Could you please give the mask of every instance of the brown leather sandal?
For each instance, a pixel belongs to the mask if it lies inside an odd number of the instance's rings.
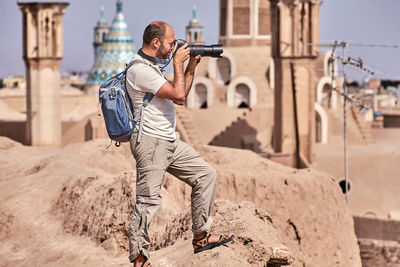
[[[220,235],[219,240],[216,242],[209,242],[209,237],[210,239],[211,234],[206,232],[202,238],[198,239],[193,239],[192,244],[194,248],[194,253],[196,254],[203,251],[212,249],[213,248],[223,245],[231,241],[233,241],[235,236],[233,235],[229,237],[226,235]]]

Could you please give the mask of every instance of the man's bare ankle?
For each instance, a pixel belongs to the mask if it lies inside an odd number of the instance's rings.
[[[142,254],[138,254],[140,255],[134,260],[134,267],[138,267],[142,266],[142,265],[146,260],[146,259]]]
[[[198,233],[193,233],[193,238],[195,239],[199,239],[203,238],[206,234],[206,232],[202,232]]]

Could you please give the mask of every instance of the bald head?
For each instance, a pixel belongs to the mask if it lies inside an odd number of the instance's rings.
[[[161,41],[164,37],[168,28],[171,28],[171,26],[164,22],[160,21],[155,21],[151,23],[146,27],[146,28],[143,35],[143,46],[147,46],[151,44],[151,43],[154,38],[158,38]]]

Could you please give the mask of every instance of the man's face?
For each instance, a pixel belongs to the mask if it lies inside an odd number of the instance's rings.
[[[175,40],[173,28],[168,25],[166,25],[166,29],[165,36],[160,40],[161,44],[157,52],[157,57],[160,58],[166,59],[170,56],[169,55],[174,48],[174,40]]]

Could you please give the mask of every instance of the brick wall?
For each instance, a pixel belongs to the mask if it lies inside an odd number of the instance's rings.
[[[233,13],[233,34],[237,35],[235,34],[242,35],[240,34],[246,35],[250,34],[250,5],[249,0],[234,0]]]
[[[258,34],[261,35],[269,35],[271,34],[270,15],[270,11],[269,2],[267,1],[261,1],[259,2],[258,19]]]
[[[400,127],[400,114],[383,114],[384,120],[383,119],[384,128],[396,127]]]
[[[363,267],[388,266],[400,266],[400,221],[360,217],[354,216],[354,221],[355,231],[360,249],[360,253]]]
[[[372,218],[354,216],[355,231],[357,238],[372,239],[380,240],[393,241],[400,242],[400,221],[392,220],[387,220]]]
[[[393,241],[387,241],[367,239],[358,239],[358,243],[360,248],[360,254],[362,261],[362,267],[371,267],[386,266],[391,267],[400,266],[400,243]]]
[[[227,15],[227,0],[221,0],[220,3],[220,36],[225,36],[227,32],[226,33],[226,29],[227,23],[226,25]]]

